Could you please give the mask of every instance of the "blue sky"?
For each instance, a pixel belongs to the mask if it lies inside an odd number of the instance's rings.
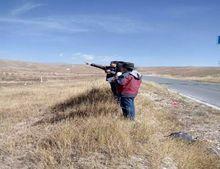
[[[220,34],[220,0],[9,0],[0,0],[0,59],[7,59],[43,62],[82,63],[87,60],[99,63],[106,64],[112,60],[125,60],[134,62],[139,66],[217,66],[220,59],[220,45],[217,45],[217,38]]]

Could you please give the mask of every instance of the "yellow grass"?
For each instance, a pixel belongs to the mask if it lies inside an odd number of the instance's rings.
[[[163,77],[174,78],[182,79],[200,81],[205,82],[220,83],[220,67],[147,67],[145,68],[139,68],[140,71],[144,74],[155,74],[163,76]]]
[[[159,110],[153,101],[146,98],[144,94],[149,90],[155,90],[168,94],[166,90],[153,84],[146,84],[142,86],[141,91],[136,101],[137,118],[135,122],[130,121],[123,118],[120,108],[112,96],[109,87],[101,80],[89,81],[84,80],[73,82],[58,82],[54,83],[29,86],[18,86],[9,88],[7,87],[1,88],[0,103],[0,120],[1,124],[0,151],[0,166],[5,169],[7,165],[13,168],[23,168],[27,167],[34,168],[125,168],[193,168],[191,169],[200,168],[219,168],[219,157],[213,154],[207,150],[208,144],[203,142],[198,142],[195,144],[190,144],[176,140],[172,140],[164,136],[173,131],[181,130],[182,126],[179,125],[175,117],[165,110]]]

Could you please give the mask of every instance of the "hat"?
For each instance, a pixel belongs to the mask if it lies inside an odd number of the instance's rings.
[[[111,61],[110,64],[117,64],[117,61]]]
[[[125,62],[122,61],[111,61],[110,64],[114,63],[115,64],[121,64]]]
[[[122,66],[123,67],[127,69],[129,69],[133,70],[134,68],[134,63],[126,62],[124,62]]]

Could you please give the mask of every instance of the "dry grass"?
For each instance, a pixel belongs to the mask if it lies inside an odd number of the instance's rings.
[[[149,74],[155,74],[163,76],[170,78],[175,78],[200,81],[207,82],[209,82],[220,83],[220,67],[149,67],[147,68],[140,68],[140,70],[142,73]]]
[[[195,144],[189,144],[181,141],[167,139],[169,138],[163,137],[172,131],[182,130],[182,125],[176,120],[176,116],[170,113],[165,109],[159,109],[155,103],[147,98],[144,94],[149,91],[156,91],[168,95],[169,92],[160,87],[150,84],[146,84],[142,86],[141,92],[137,99],[137,118],[136,122],[132,122],[121,117],[121,112],[119,107],[113,98],[109,89],[105,84],[98,80],[89,83],[86,81],[82,80],[75,83],[59,83],[7,88],[8,87],[1,88],[0,113],[1,117],[0,156],[0,164],[1,168],[105,168],[191,168],[219,168],[219,157],[207,150],[208,144],[204,142],[198,142]]]
[[[210,144],[205,141],[199,141],[194,144],[190,144],[176,140],[171,140],[165,136],[172,132],[186,129],[191,130],[193,125],[202,126],[206,125],[209,130],[215,132],[219,117],[219,112],[202,107],[189,102],[180,97],[175,94],[170,93],[167,89],[153,83],[143,84],[139,95],[136,100],[137,120],[133,122],[124,119],[119,106],[113,98],[109,89],[105,82],[99,78],[100,72],[98,71],[91,75],[96,69],[79,66],[71,67],[71,65],[48,65],[18,62],[14,62],[0,61],[0,76],[1,80],[0,89],[0,168],[117,168],[199,168],[220,168],[220,158],[209,149]],[[173,98],[181,104],[179,109],[173,109],[172,104]],[[39,84],[39,72],[46,79],[43,83]],[[186,123],[181,122],[182,115],[190,115],[185,119]],[[28,85],[24,85],[27,81]]]
[[[104,77],[103,71],[89,66],[83,65],[60,64],[52,64],[34,63],[28,62],[14,61],[0,60],[0,86],[5,86],[26,85],[39,84],[41,81],[41,76],[44,83],[53,83],[58,81],[62,82],[65,81],[72,81],[86,79],[90,79],[98,77]]]

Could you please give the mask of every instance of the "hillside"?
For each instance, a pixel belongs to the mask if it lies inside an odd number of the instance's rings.
[[[96,77],[100,77],[104,76],[103,72],[100,70],[87,66],[83,65],[59,64],[49,64],[35,63],[16,61],[0,60],[0,85],[8,85],[27,84],[40,83],[41,81],[41,77],[44,82],[46,82],[59,81],[67,80],[84,79],[89,77],[91,78]]]
[[[96,77],[103,77],[104,75],[101,70],[84,65],[60,64],[52,64],[34,63],[18,61],[0,60],[0,74],[1,84],[11,85],[12,84],[22,84],[39,83],[42,77],[43,81],[64,80],[68,80],[81,79],[89,77],[91,78]],[[185,79],[201,81],[209,82],[213,82],[220,83],[220,67],[139,67],[138,70],[143,74],[151,74],[163,76],[173,78]]]
[[[220,118],[219,111],[202,105],[169,91],[165,88],[153,83],[144,83],[137,98],[136,102],[137,120],[132,122],[123,118],[119,106],[112,96],[108,85],[105,81],[104,76],[97,76],[98,72],[91,75],[91,73],[80,78],[76,76],[72,79],[68,76],[76,74],[67,73],[63,65],[47,65],[37,64],[33,70],[31,65],[28,72],[22,68],[27,68],[27,64],[19,66],[15,63],[14,68],[4,65],[4,71],[6,70],[19,73],[24,72],[26,74],[44,70],[45,73],[56,71],[63,75],[64,79],[56,78],[49,78],[41,83],[37,82],[30,83],[26,85],[21,85],[20,78],[14,79],[15,83],[12,85],[0,85],[0,168],[78,168],[82,169],[93,168],[153,168],[170,168],[174,169],[178,168],[215,169],[220,167],[220,159],[219,144],[220,140],[219,125]],[[194,137],[198,137],[197,141],[193,143],[167,137],[171,133],[177,131],[184,131],[191,134]],[[79,72],[78,76],[82,76]],[[16,83],[17,79],[20,83]]]
[[[185,79],[192,80],[202,81],[207,82],[211,82],[220,83],[220,67],[148,67],[144,68],[139,68],[140,71],[145,74],[151,74],[163,76],[173,78]]]

